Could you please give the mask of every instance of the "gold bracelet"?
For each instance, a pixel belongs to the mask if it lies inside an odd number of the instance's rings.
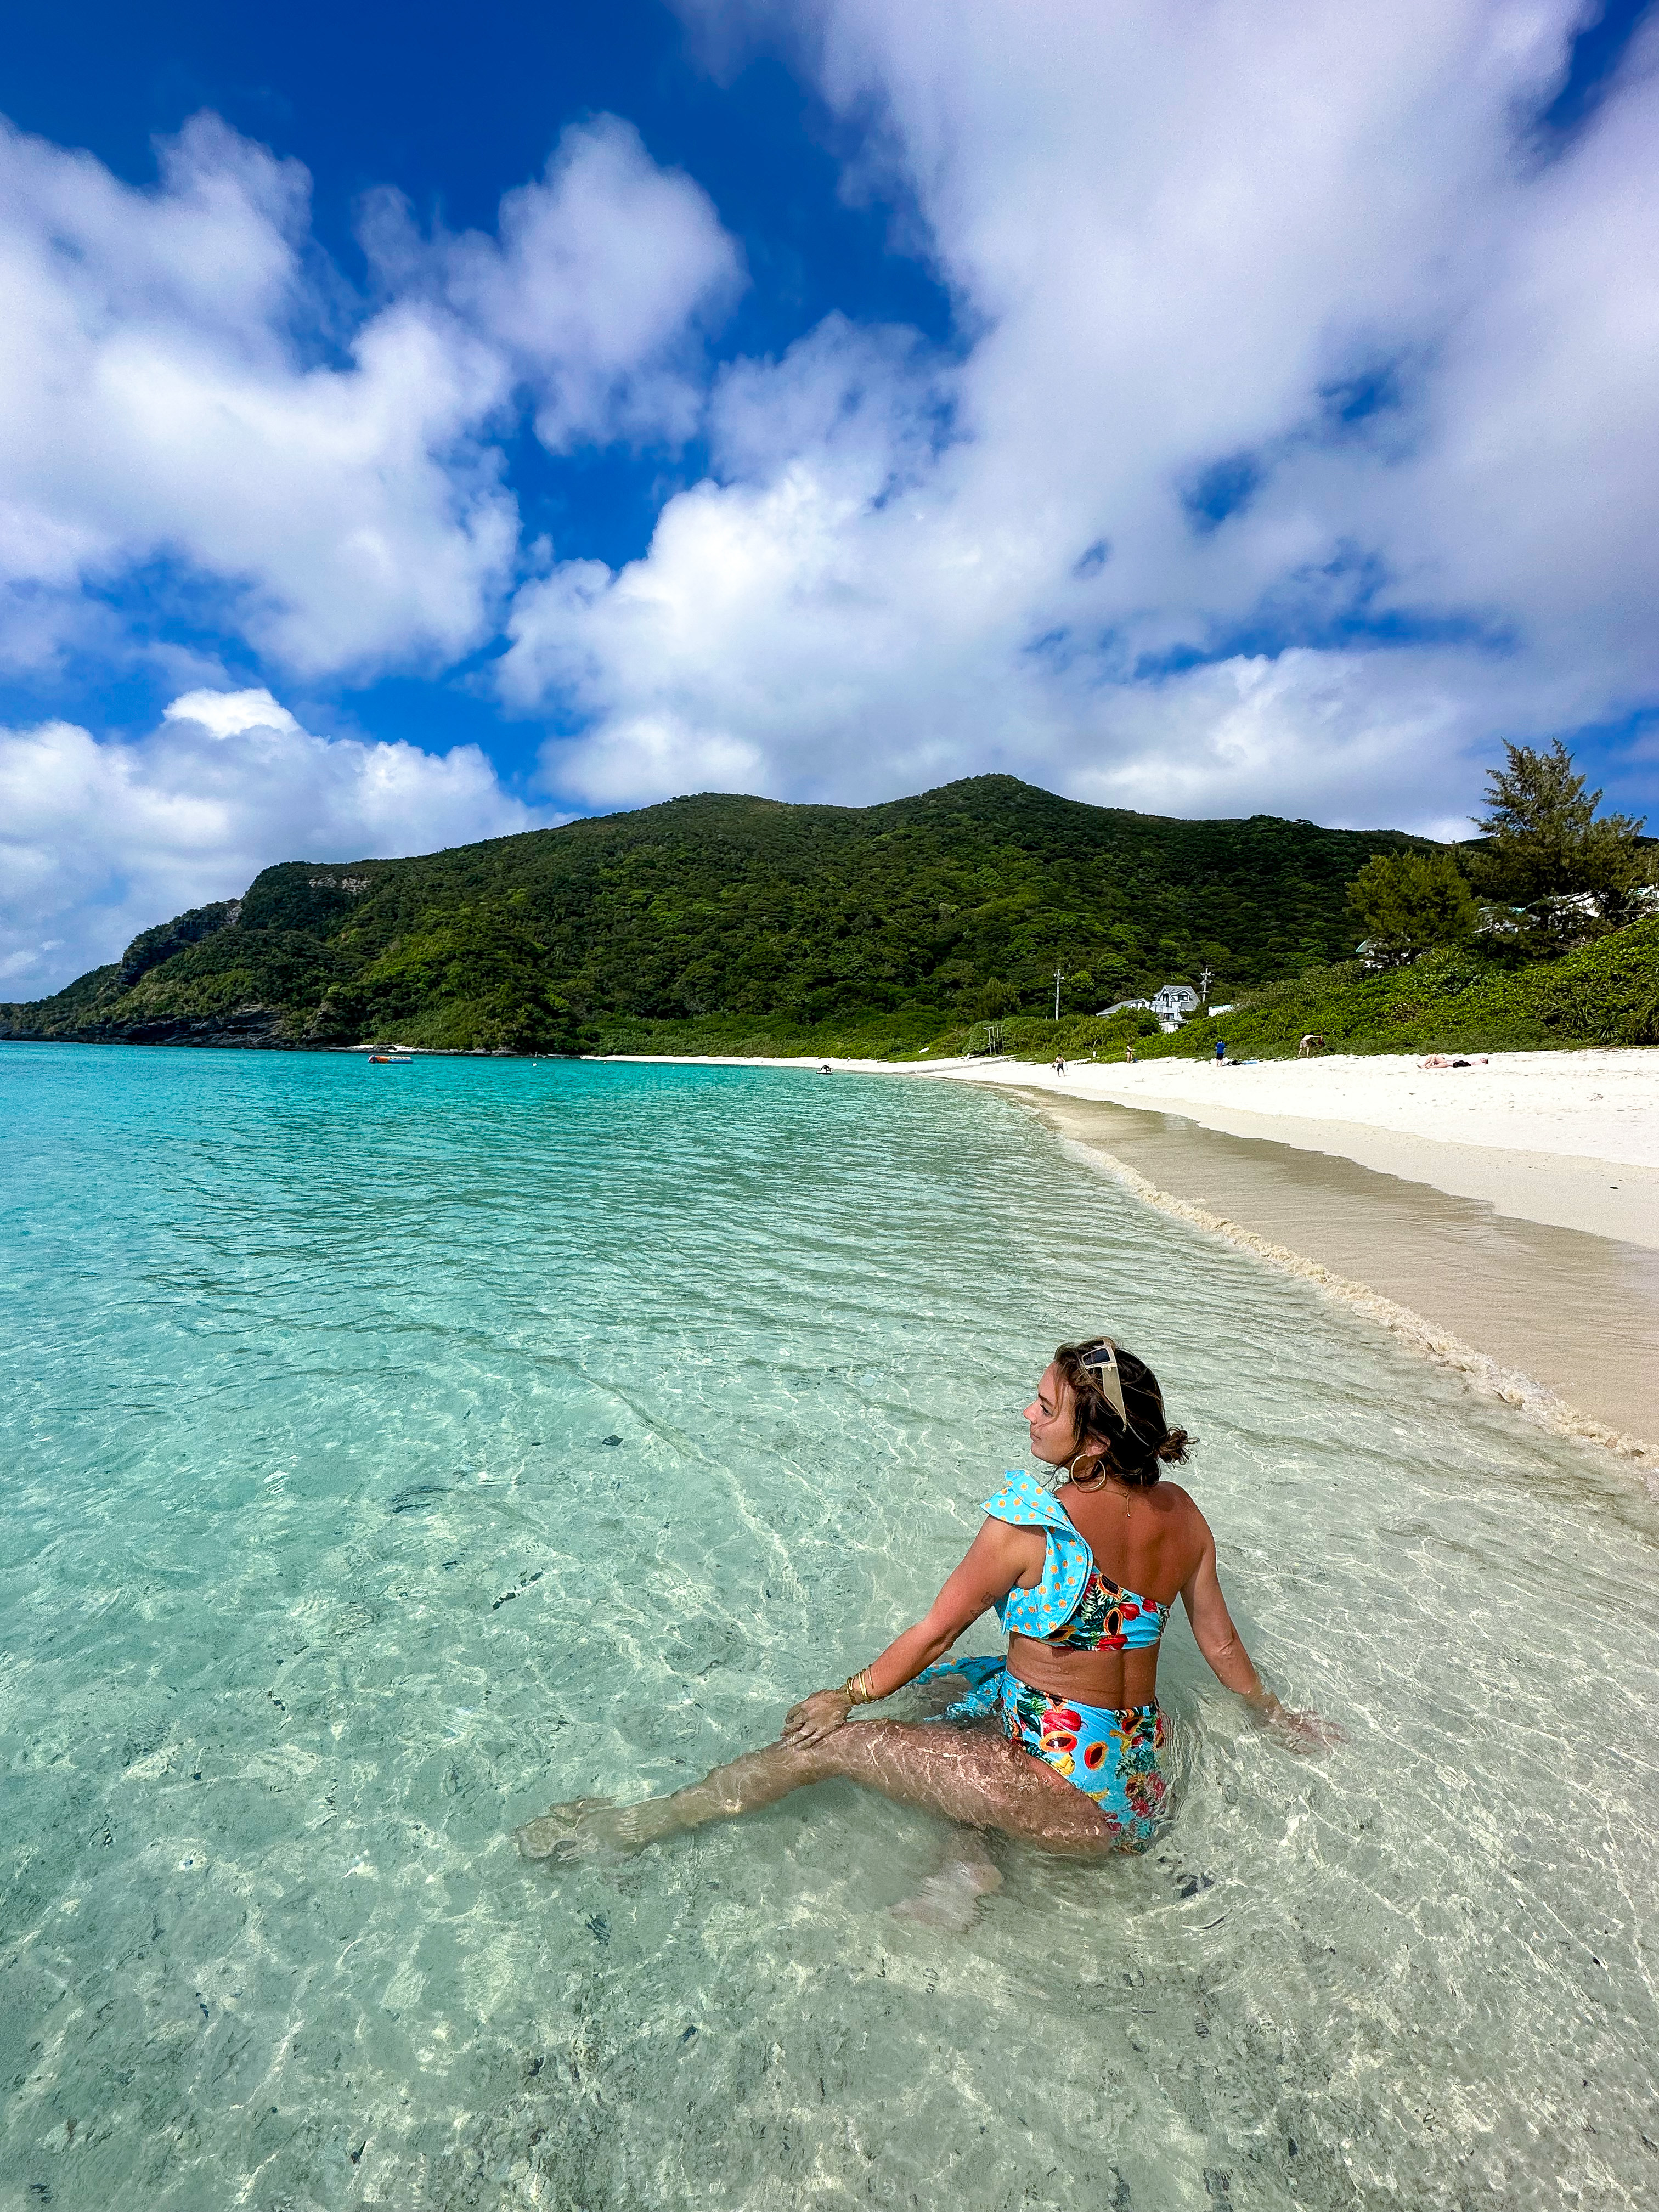
[[[842,1693],[848,1697],[850,1704],[854,1705],[875,1700],[875,1694],[868,1679],[869,1670],[866,1667],[848,1678],[842,1686]]]

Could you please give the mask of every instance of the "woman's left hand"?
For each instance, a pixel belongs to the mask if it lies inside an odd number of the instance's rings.
[[[817,1691],[792,1708],[787,1716],[780,1741],[793,1747],[807,1747],[821,1741],[845,1723],[852,1702],[842,1688]]]
[[[1298,1755],[1316,1755],[1346,1741],[1346,1733],[1339,1724],[1325,1720],[1315,1711],[1291,1710],[1279,1705],[1267,1719],[1265,1724],[1284,1749]]]

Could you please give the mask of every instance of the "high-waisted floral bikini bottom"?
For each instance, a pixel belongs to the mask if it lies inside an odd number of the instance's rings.
[[[962,1721],[994,1717],[1009,1740],[1050,1765],[1092,1802],[1103,1817],[1122,1832],[1122,1848],[1143,1852],[1157,1837],[1164,1813],[1168,1786],[1158,1758],[1168,1737],[1167,1722],[1156,1703],[1121,1709],[1092,1706],[1038,1690],[1014,1677],[1000,1657],[978,1656],[937,1664],[917,1679],[920,1683],[951,1674],[967,1677],[970,1693],[948,1708],[948,1717]]]

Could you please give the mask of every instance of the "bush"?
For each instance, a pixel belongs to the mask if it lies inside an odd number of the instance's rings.
[[[1407,969],[1369,974],[1356,962],[1315,969],[1243,999],[1221,1025],[1233,1059],[1292,1056],[1304,1033],[1321,1033],[1333,1050],[1359,1054],[1537,1048],[1568,1045],[1637,1046],[1659,1043],[1659,918],[1602,937],[1564,956],[1515,968],[1470,947],[1431,952]],[[1142,1058],[1201,1055],[1212,1050],[1218,1024],[1199,1021],[1136,1047]]]

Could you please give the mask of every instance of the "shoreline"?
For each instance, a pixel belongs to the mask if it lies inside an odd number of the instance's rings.
[[[1250,1111],[1199,1088],[1255,1073],[1167,1060],[1121,1069],[1085,1064],[1061,1079],[1048,1067],[1003,1060],[927,1064],[832,1060],[834,1072],[984,1083],[1014,1095],[1075,1152],[1149,1205],[1314,1285],[1430,1360],[1559,1434],[1576,1436],[1623,1459],[1658,1495],[1659,1370],[1659,1049],[1635,1048],[1587,1054],[1492,1055],[1486,1068],[1425,1075],[1414,1061],[1349,1061],[1313,1085],[1376,1120]],[[1410,1127],[1444,1099],[1490,1142],[1452,1141]],[[817,1059],[725,1060],[684,1054],[679,1063],[819,1070]],[[1327,1062],[1261,1063],[1281,1077],[1270,1097]],[[1461,1083],[1467,1073],[1484,1079],[1458,1098],[1432,1086]],[[1176,1079],[1163,1096],[1146,1080],[1167,1069]]]
[[[1064,1079],[1042,1063],[986,1059],[913,1062],[831,1059],[833,1071],[908,1079],[965,1081],[1182,1117],[1201,1127],[1348,1160],[1381,1174],[1486,1204],[1502,1215],[1659,1249],[1659,1048],[1583,1048],[1569,1052],[1492,1054],[1483,1066],[1427,1073],[1413,1055],[1326,1056],[1318,1060],[1228,1064],[1163,1059],[1127,1066],[1097,1062],[1073,1063]],[[752,1066],[812,1072],[824,1065],[818,1059],[620,1054],[604,1056],[629,1063]]]
[[[1177,1116],[1121,1113],[1105,1125],[1101,1107],[1033,1099],[1028,1104],[1067,1145],[1150,1206],[1304,1280],[1392,1334],[1410,1349],[1554,1431],[1598,1445],[1640,1470],[1650,1490],[1659,1496],[1659,1452],[1645,1439],[1659,1436],[1659,1364],[1651,1355],[1659,1313],[1659,1255],[1586,1232],[1494,1216],[1491,1208],[1319,1154],[1198,1128]],[[1148,1125],[1121,1131],[1118,1121]]]

